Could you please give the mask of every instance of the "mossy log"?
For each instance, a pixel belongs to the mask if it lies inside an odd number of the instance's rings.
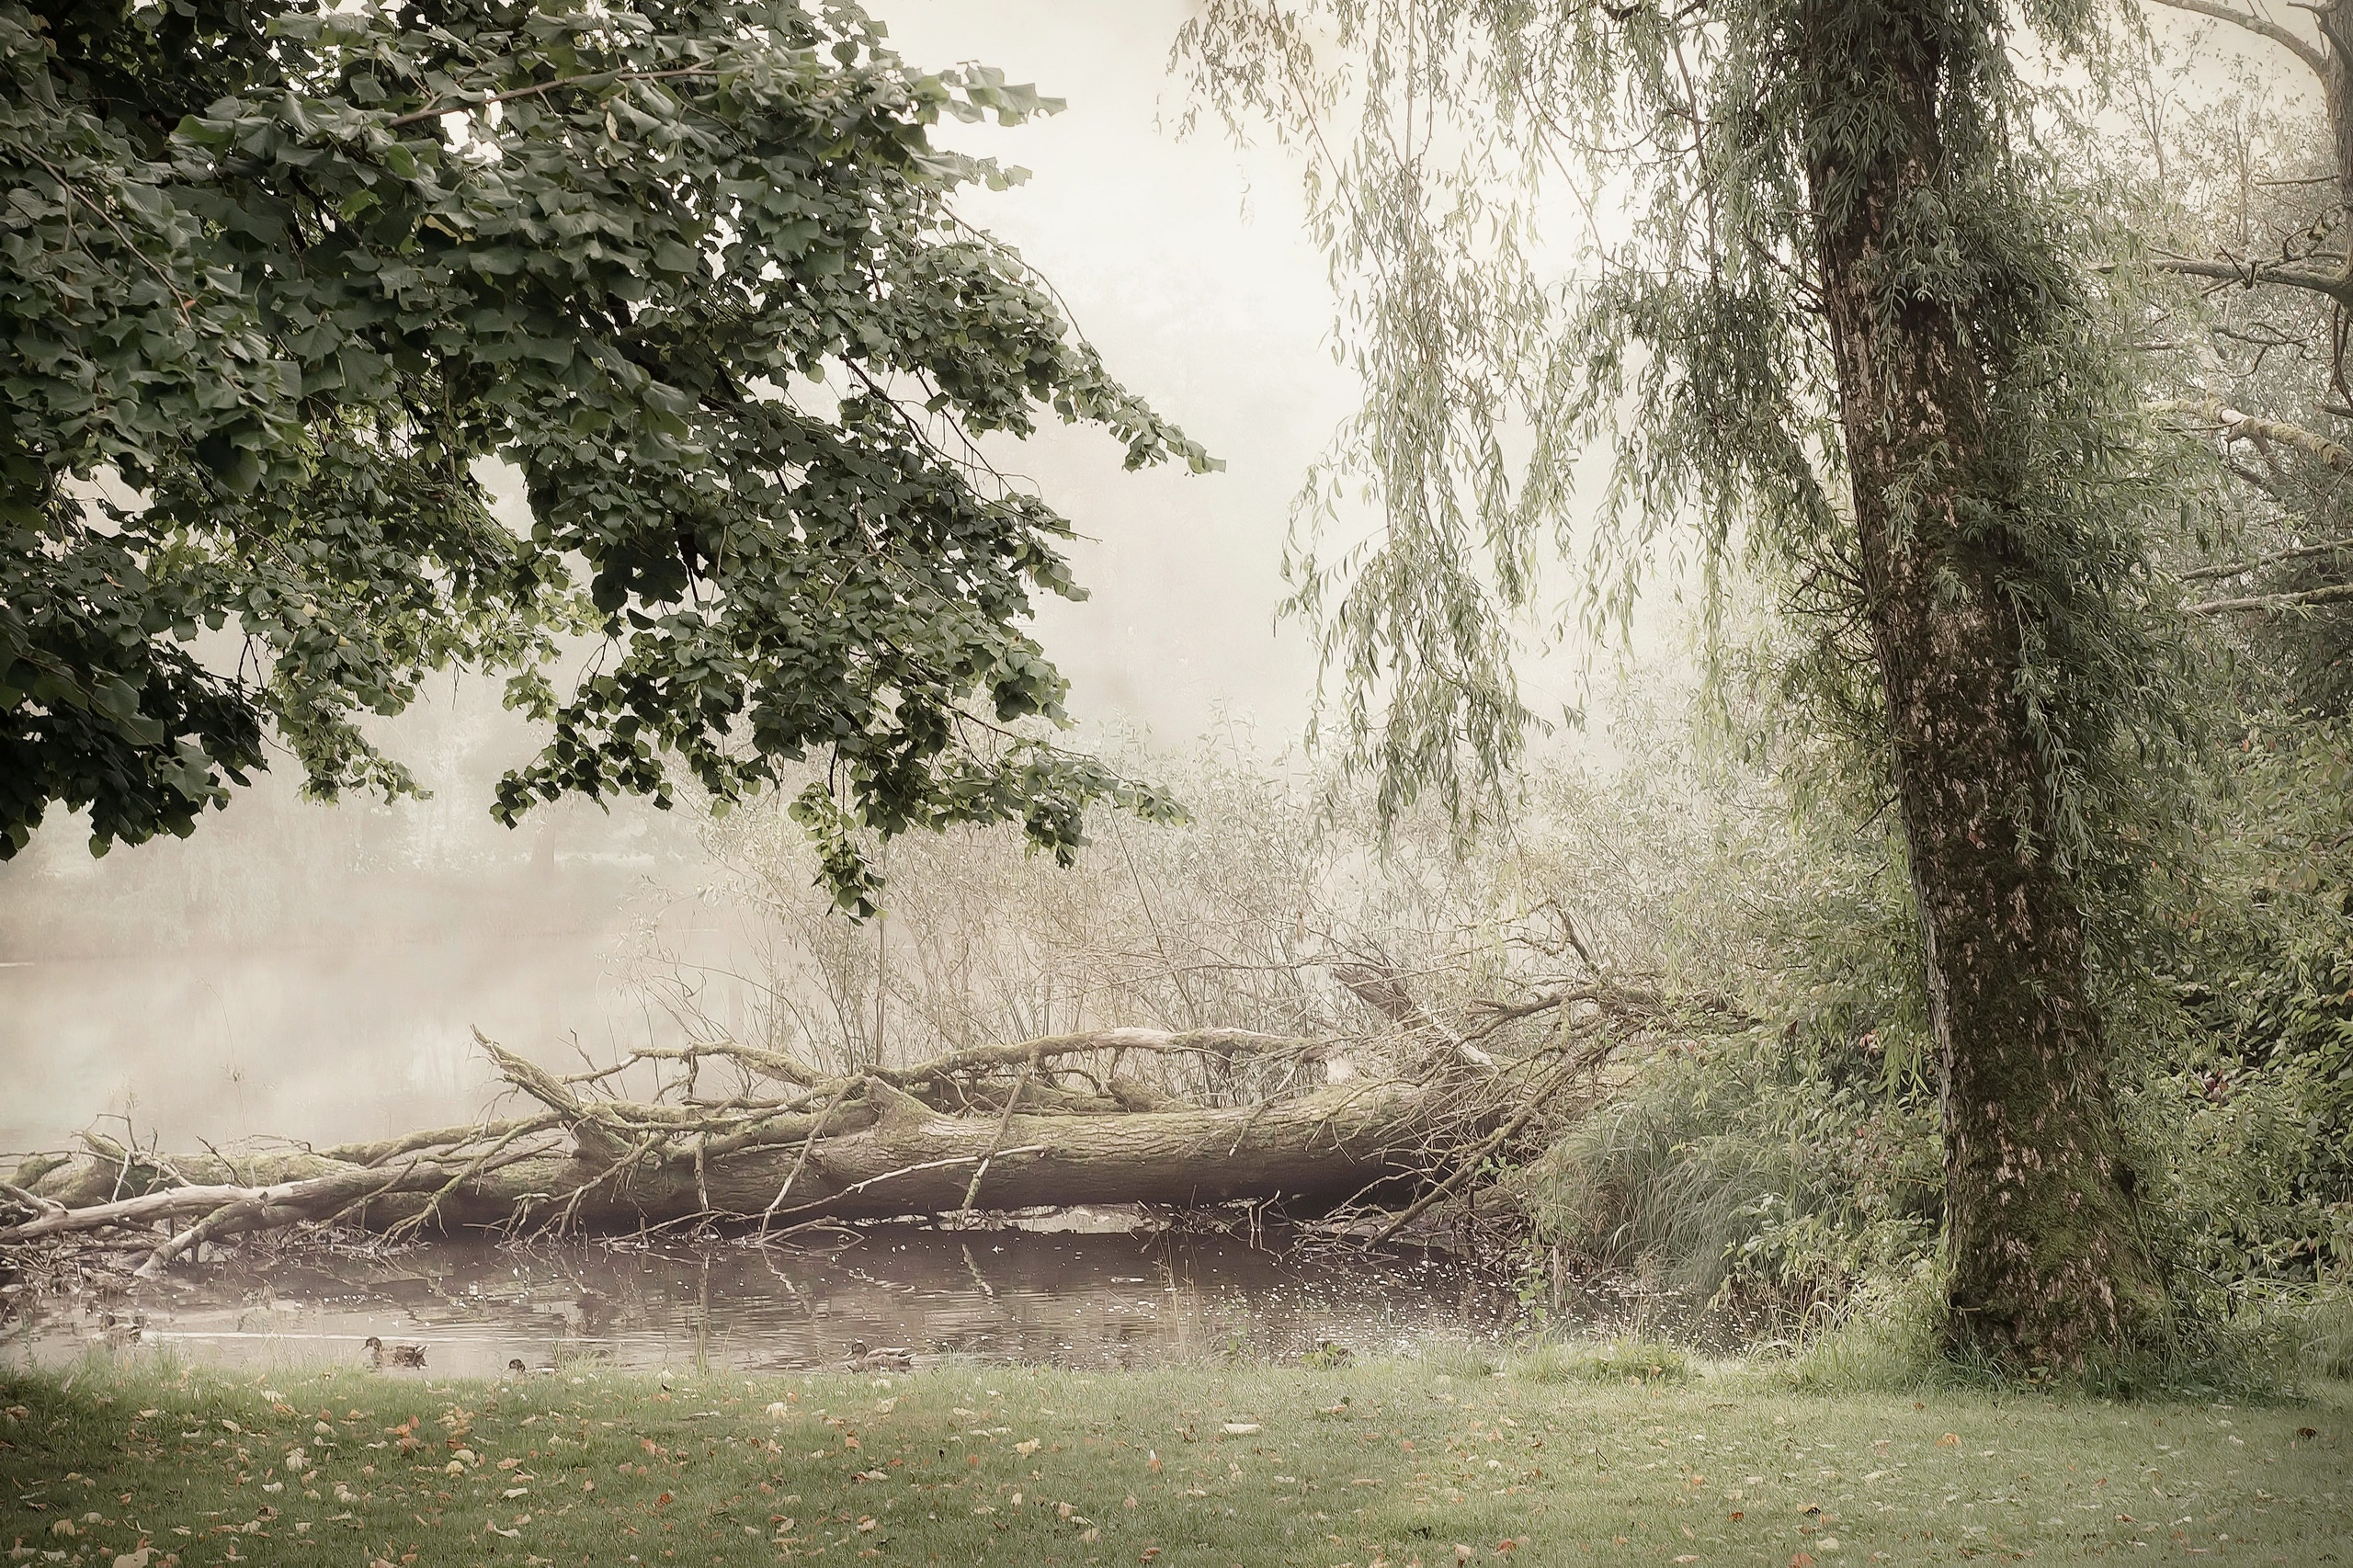
[[[1381,1189],[1443,1196],[1517,1137],[1537,1138],[1617,1043],[1652,1027],[1652,1010],[1617,1008],[1561,1030],[1553,1044],[1504,1065],[1451,1030],[1431,1050],[1426,1015],[1384,1074],[1363,1042],[1292,1039],[1224,1028],[1181,1032],[1120,1028],[962,1050],[924,1062],[828,1074],[782,1053],[723,1042],[636,1051],[611,1067],[561,1075],[483,1039],[482,1046],[528,1114],[325,1148],[290,1144],[170,1156],[89,1132],[78,1157],[28,1160],[0,1189],[1,1247],[81,1238],[147,1250],[140,1272],[151,1275],[208,1243],[259,1230],[332,1221],[392,1232],[458,1229],[624,1233],[699,1221],[782,1229],[813,1222],[1129,1202],[1186,1207],[1250,1199],[1325,1209]],[[1514,1017],[1589,997],[1564,991],[1514,1006]],[[618,1086],[633,1072],[657,1079],[651,1097],[627,1098]],[[713,1096],[708,1085],[722,1066],[733,1074],[733,1092]]]

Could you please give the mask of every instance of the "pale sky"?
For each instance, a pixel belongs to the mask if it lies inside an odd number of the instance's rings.
[[[1113,371],[1227,463],[1222,474],[1123,473],[1115,443],[1093,431],[1052,431],[1012,459],[1086,536],[1073,560],[1090,601],[1045,608],[1040,636],[1072,681],[1074,717],[1136,721],[1166,744],[1190,740],[1224,707],[1255,717],[1271,740],[1302,729],[1315,673],[1303,629],[1273,627],[1287,506],[1306,468],[1352,406],[1353,384],[1327,350],[1332,307],[1321,260],[1300,231],[1295,169],[1279,151],[1240,152],[1212,129],[1177,140],[1184,92],[1165,73],[1169,45],[1189,6],[1160,0],[1110,6],[1070,0],[896,0],[875,7],[907,59],[929,66],[979,60],[1070,104],[1065,112],[1009,130],[951,128],[946,139],[1032,171],[1029,182],[1006,193],[971,192],[965,214],[1018,247],[1055,285]]]

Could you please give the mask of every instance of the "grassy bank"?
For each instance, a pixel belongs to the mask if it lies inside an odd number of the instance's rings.
[[[1825,1396],[1792,1392],[1764,1371],[1738,1369],[1636,1382],[1547,1359],[1518,1362],[1501,1377],[1436,1362],[1097,1374],[951,1364],[895,1377],[649,1378],[568,1371],[497,1384],[355,1371],[256,1376],[171,1368],[0,1378],[0,1551],[21,1560],[107,1565],[146,1544],[155,1563],[400,1564],[761,1563],[806,1558],[911,1563],[1438,1565],[1458,1562],[1834,1564],[1997,1558],[2167,1560],[2190,1555],[2300,1564],[2353,1560],[2353,1392],[2339,1384],[2296,1405],[2112,1404],[2089,1399],[1984,1394]]]

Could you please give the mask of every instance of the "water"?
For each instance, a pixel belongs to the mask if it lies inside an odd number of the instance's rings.
[[[264,1270],[233,1261],[178,1271],[126,1297],[12,1295],[0,1328],[0,1355],[54,1367],[90,1354],[170,1355],[183,1361],[256,1369],[366,1362],[366,1337],[425,1346],[427,1374],[496,1375],[517,1358],[534,1368],[591,1362],[621,1369],[710,1369],[759,1372],[845,1369],[857,1343],[911,1348],[919,1359],[949,1355],[1083,1368],[1127,1368],[1222,1357],[1292,1358],[1330,1339],[1365,1355],[1396,1351],[1427,1338],[1506,1338],[1516,1324],[1516,1299],[1496,1276],[1439,1253],[1297,1245],[1298,1236],[1114,1228],[1127,1218],[1082,1212],[1053,1223],[1102,1229],[955,1231],[909,1224],[860,1226],[824,1251],[724,1241],[504,1245],[460,1240],[410,1247],[389,1256],[310,1255]]]

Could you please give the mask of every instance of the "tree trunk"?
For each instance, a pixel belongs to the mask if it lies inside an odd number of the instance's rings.
[[[1932,1026],[1941,1070],[1950,1345],[2019,1369],[2086,1370],[2131,1346],[2155,1297],[2151,1265],[2138,1238],[2099,1021],[2086,995],[2086,912],[2080,891],[2051,854],[2052,797],[2018,684],[2022,627],[2001,583],[2011,538],[1985,519],[2003,501],[1987,428],[1989,378],[1961,307],[1890,286],[1915,261],[1891,226],[1950,193],[1955,179],[1939,124],[1940,30],[1962,25],[1936,0],[1833,0],[1808,7],[1806,68],[1822,85],[1807,125],[1809,176],[1870,630],[1887,709],[1894,778],[1922,929]],[[1858,125],[1876,110],[1879,140]]]

